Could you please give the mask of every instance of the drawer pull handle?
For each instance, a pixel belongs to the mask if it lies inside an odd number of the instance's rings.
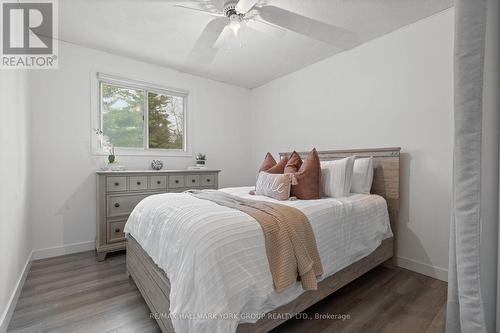
[[[192,183],[195,183],[197,181],[194,179],[192,179]]]
[[[139,181],[138,180],[137,185],[141,185],[141,182]]]
[[[209,182],[212,180],[208,178],[207,177],[206,181]]]
[[[160,183],[161,185],[161,181],[157,181],[158,186]]]
[[[118,229],[117,227],[115,230],[115,233],[119,233],[120,231],[119,227]]]
[[[119,203],[115,203],[114,206],[115,207],[117,208],[121,206],[120,205]]]
[[[175,180],[175,183],[179,183],[179,180]]]
[[[119,186],[119,183],[117,182],[114,183],[115,186]]]

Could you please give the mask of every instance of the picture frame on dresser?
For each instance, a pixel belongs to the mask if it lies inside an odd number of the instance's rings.
[[[151,195],[173,192],[182,192],[189,189],[218,189],[218,177],[221,170],[210,170],[171,170],[103,171],[96,172],[97,180],[97,205],[96,228],[96,257],[98,261],[103,261],[108,253],[126,249],[127,241],[123,232],[125,224],[134,207],[143,199]]]

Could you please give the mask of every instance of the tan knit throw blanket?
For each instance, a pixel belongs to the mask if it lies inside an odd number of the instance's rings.
[[[219,205],[239,210],[253,217],[260,225],[264,233],[266,251],[275,290],[279,293],[294,285],[299,278],[304,290],[317,290],[317,279],[324,273],[317,248],[315,237],[307,217],[298,209],[284,205],[269,202],[245,199],[216,190],[190,190],[190,194],[197,198],[211,201]]]

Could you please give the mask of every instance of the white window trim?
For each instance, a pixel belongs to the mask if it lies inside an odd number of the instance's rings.
[[[90,84],[91,82],[91,109],[92,117],[91,121],[92,127],[89,132],[92,134],[91,143],[91,149],[92,155],[101,156],[108,156],[103,152],[99,140],[92,129],[101,128],[102,117],[101,112],[101,94],[100,83],[103,82],[123,86],[135,89],[141,89],[153,92],[184,97],[184,149],[180,150],[168,149],[152,149],[147,147],[139,148],[123,148],[115,147],[115,155],[120,156],[163,156],[168,157],[172,156],[187,157],[193,157],[191,141],[190,126],[188,126],[188,122],[190,115],[189,106],[190,94],[187,90],[167,88],[160,85],[148,83],[133,79],[128,79],[115,75],[106,74],[96,71],[91,71]],[[148,139],[147,113],[145,113],[144,125],[144,137]],[[147,97],[144,102],[147,103]]]

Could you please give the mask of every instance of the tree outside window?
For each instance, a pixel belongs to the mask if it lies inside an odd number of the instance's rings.
[[[104,134],[115,147],[123,148],[176,150],[185,150],[185,96],[143,89],[138,89],[109,83],[101,82],[101,127]]]

